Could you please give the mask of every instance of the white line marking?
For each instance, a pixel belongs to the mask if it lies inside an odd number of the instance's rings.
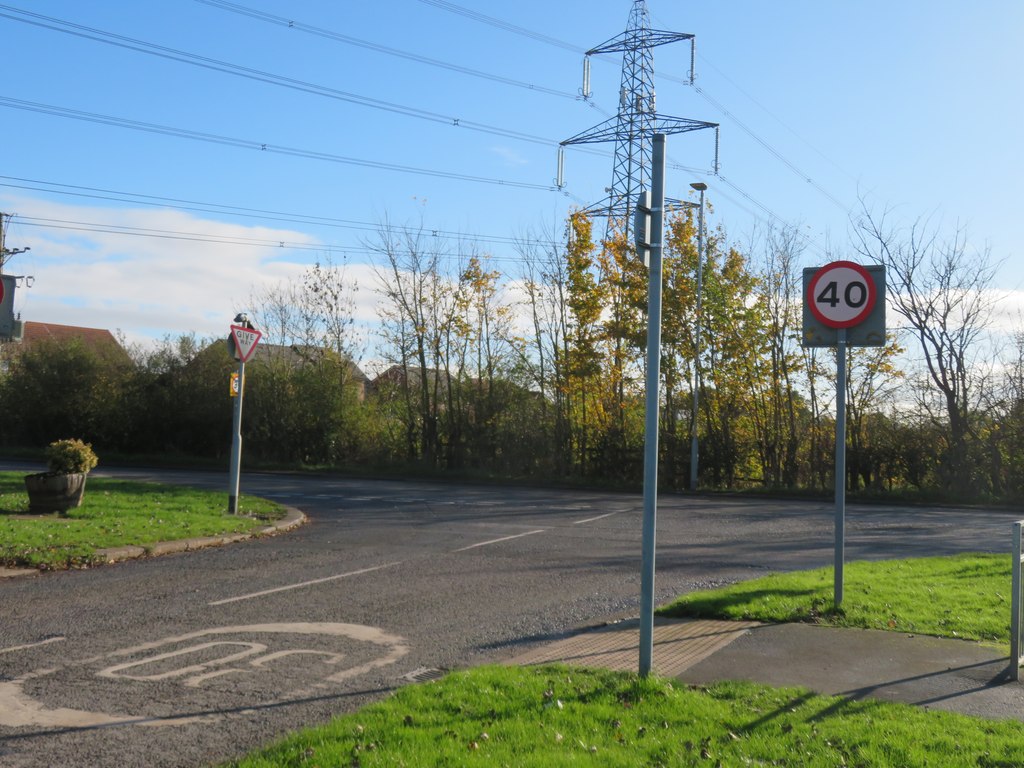
[[[602,519],[615,515],[618,512],[614,512],[610,513],[607,513],[599,516],[581,520],[573,522],[574,525],[578,525],[596,521]]]
[[[209,602],[208,606],[216,606],[238,601],[256,598],[272,594],[324,583],[371,572],[402,564],[399,562],[393,562],[382,565],[345,573],[285,586],[270,589],[230,598]]]
[[[34,643],[0,649],[0,653],[6,653],[30,649],[36,647],[58,642],[64,641],[66,638],[62,636],[58,636]]]
[[[455,550],[453,552],[461,552],[476,548],[485,546],[531,535],[542,533],[546,529],[539,529],[516,535],[512,535],[475,544]]]

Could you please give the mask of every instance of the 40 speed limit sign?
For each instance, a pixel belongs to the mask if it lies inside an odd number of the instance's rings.
[[[885,268],[877,265],[865,266],[849,261],[836,261],[821,267],[804,270],[803,346],[837,346],[839,330],[845,331],[848,344],[852,346],[882,346],[885,342]]]

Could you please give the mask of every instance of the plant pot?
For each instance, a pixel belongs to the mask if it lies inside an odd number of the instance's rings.
[[[35,514],[56,512],[61,513],[81,505],[85,489],[86,473],[74,473],[64,474],[47,472],[28,475],[24,478],[29,498],[29,512]]]

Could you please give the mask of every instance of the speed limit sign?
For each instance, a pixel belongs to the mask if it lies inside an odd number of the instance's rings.
[[[863,266],[849,261],[836,261],[821,268],[815,273],[808,286],[806,300],[813,315],[826,326],[837,329],[853,327],[861,323],[870,315],[877,299],[877,291],[873,278]]]
[[[835,347],[840,333],[845,334],[846,342],[849,346],[884,346],[886,337],[885,312],[886,277],[884,265],[862,265],[848,261],[835,261],[822,267],[803,269],[803,320],[802,345],[806,347]]]

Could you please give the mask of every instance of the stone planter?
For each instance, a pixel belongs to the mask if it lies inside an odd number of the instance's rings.
[[[81,505],[84,494],[87,473],[71,473],[67,474],[46,472],[28,475],[24,479],[29,498],[29,512],[35,514],[56,512],[61,513]]]

